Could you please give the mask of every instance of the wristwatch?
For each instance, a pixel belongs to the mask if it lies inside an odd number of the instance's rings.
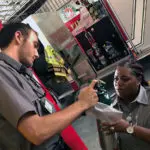
[[[127,127],[126,130],[127,133],[132,134],[134,133],[134,126],[131,125]]]

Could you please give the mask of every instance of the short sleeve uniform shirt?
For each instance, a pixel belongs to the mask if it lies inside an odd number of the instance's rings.
[[[43,115],[42,113],[41,106],[39,103],[39,98],[45,97],[44,96],[44,91],[39,87],[34,84],[38,84],[37,83],[32,81],[31,80],[30,76],[32,76],[32,72],[21,64],[12,59],[6,55],[2,53],[0,53],[0,150],[31,150],[32,148],[31,149],[32,144],[25,139],[17,130],[17,126],[18,122],[25,114],[30,112],[40,114],[38,115]]]

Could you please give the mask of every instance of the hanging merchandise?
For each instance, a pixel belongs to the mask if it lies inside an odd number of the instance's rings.
[[[90,4],[88,0],[79,0],[82,4],[83,5],[86,7],[88,7]]]
[[[103,7],[102,2],[101,4],[98,0],[97,2],[91,3],[88,7],[89,12],[94,21],[97,19],[101,19],[106,16],[106,12],[104,8]]]
[[[107,64],[107,60],[106,60],[104,55],[102,53],[99,47],[98,48],[98,44],[96,42],[92,44],[92,47],[94,50],[95,55],[99,61],[103,66],[106,66]]]
[[[85,36],[90,44],[91,44],[91,47],[95,42],[95,40],[90,32],[87,31],[86,28],[84,28]]]
[[[95,40],[90,32],[85,29],[84,28],[85,36],[91,46],[91,49],[87,50],[87,54],[90,59],[91,59],[93,63],[95,68],[97,69],[95,70],[99,70],[101,69],[107,65],[107,61],[105,57],[102,52],[102,51],[99,47],[97,42]]]
[[[113,42],[107,41],[106,41],[104,45],[103,46],[103,47],[107,53],[108,54],[108,58],[113,61],[113,59],[118,58],[118,57],[120,54],[114,47],[112,43]],[[115,61],[115,60],[114,59],[114,61]]]
[[[94,53],[92,49],[89,49],[87,52],[87,54],[92,61],[93,63],[97,64],[98,62],[98,61],[94,55]]]
[[[60,76],[67,77],[68,72],[69,73],[67,68],[66,68],[64,64],[65,64],[64,60],[62,58],[52,47],[48,46],[45,48],[45,57],[46,61],[49,65],[50,67],[52,64],[52,68],[54,71],[54,73],[56,76]]]

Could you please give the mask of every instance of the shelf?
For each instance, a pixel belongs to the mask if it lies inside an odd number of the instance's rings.
[[[118,61],[112,64],[97,72],[97,77],[98,75],[97,79],[101,79],[113,73],[115,70],[117,66],[117,64],[129,59],[130,57],[131,56],[127,56]]]

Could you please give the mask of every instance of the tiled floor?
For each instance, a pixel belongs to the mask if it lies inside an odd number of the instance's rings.
[[[84,142],[87,146],[89,150],[101,150],[99,142],[98,134],[97,129],[96,120],[94,118],[87,116],[83,116],[81,117],[74,122],[73,125],[76,130]]]

